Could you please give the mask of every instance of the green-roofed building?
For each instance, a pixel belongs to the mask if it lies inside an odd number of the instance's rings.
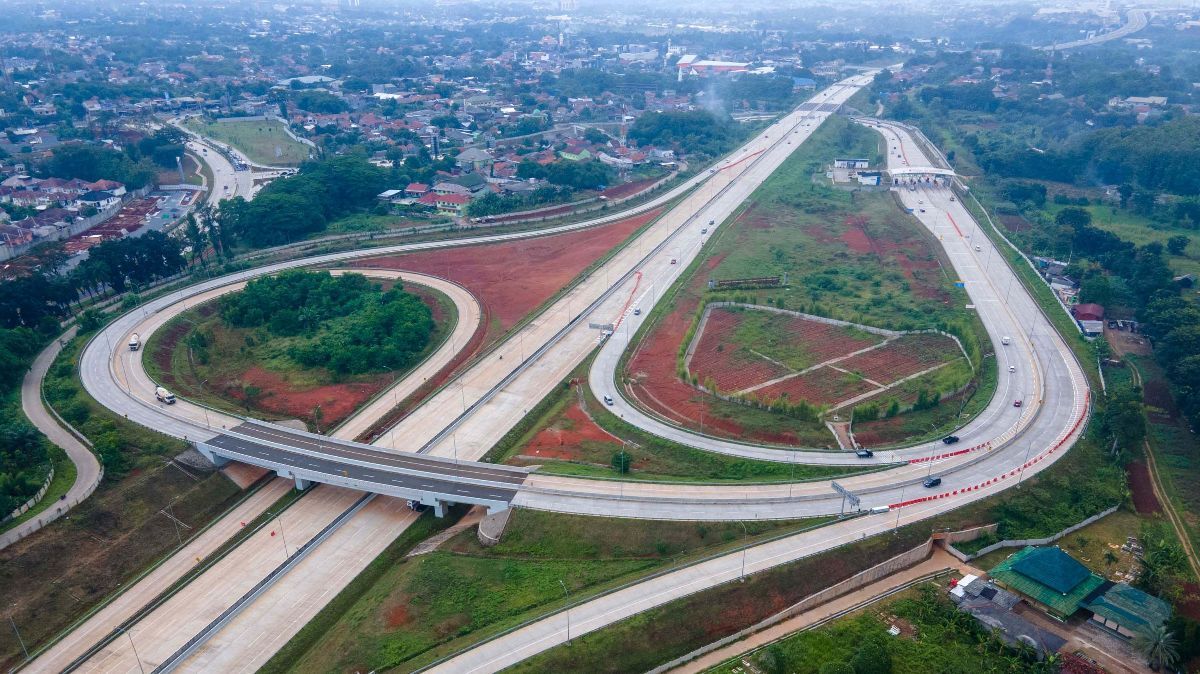
[[[1125,583],[1108,583],[1084,602],[1080,607],[1093,613],[1091,620],[1104,627],[1126,638],[1131,638],[1140,633],[1151,631],[1169,620],[1171,615],[1171,606],[1160,598],[1149,595]]]
[[[1093,573],[1076,560],[1056,546],[1040,548],[1029,546],[1010,556],[988,572],[988,576],[999,585],[1023,597],[1059,620],[1065,620],[1077,611],[1086,599],[1106,582],[1103,578]]]

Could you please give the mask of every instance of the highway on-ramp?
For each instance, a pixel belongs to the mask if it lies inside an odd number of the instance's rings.
[[[966,285],[973,301],[1005,306],[1022,320],[1022,338],[1029,340],[1033,363],[1043,375],[1037,387],[1040,411],[1015,442],[969,469],[956,472],[947,486],[936,492],[910,487],[885,512],[873,513],[710,559],[642,581],[570,607],[440,661],[427,671],[455,673],[496,672],[541,652],[644,611],[739,578],[915,522],[998,493],[1058,460],[1082,432],[1088,409],[1088,388],[1083,372],[1059,336],[954,194],[945,188],[902,189],[900,199],[939,238]],[[885,136],[889,145],[890,166],[933,165],[935,158],[926,157],[906,126],[867,122]],[[993,315],[977,304],[990,331]]]
[[[597,331],[585,328],[588,322],[617,322],[647,284],[666,289],[672,275],[699,253],[698,223],[722,222],[836,106],[870,78],[863,76],[815,99],[746,145],[744,161],[736,153],[714,173],[700,174],[684,187],[699,187],[639,237],[523,329],[465,373],[457,387],[452,383],[376,443],[394,442],[452,462],[479,457],[531,407],[601,340]],[[959,231],[974,224],[960,204],[930,189],[901,195],[906,201],[921,199],[944,209],[921,220],[939,236],[978,307],[1006,297],[1019,325],[1032,327],[1018,338],[1028,342],[1027,375],[1013,378],[1011,391],[1031,396],[1028,415],[997,414],[992,430],[1004,429],[989,449],[938,459],[939,463],[910,464],[864,499],[865,503],[902,504],[918,494],[937,498],[908,504],[897,515],[906,519],[933,514],[1006,487],[1023,467],[1032,472],[1052,462],[1073,439],[1086,412],[1087,387],[1073,359],[1019,283],[1011,286],[1010,272],[982,235],[974,248]],[[837,510],[838,498],[782,492],[788,486],[674,486],[602,483],[536,476],[517,489],[514,504],[565,511],[648,517],[723,519],[746,517],[785,517]],[[88,390],[103,403],[163,431],[207,442],[243,421],[239,419],[204,423],[190,417],[179,417],[115,385],[114,346],[123,346],[125,336],[153,313],[164,312],[192,295],[293,265],[324,263],[446,244],[417,244],[326,256],[255,270],[193,287],[151,303],[142,311],[120,318],[86,349],[82,369]],[[947,479],[943,489],[929,493],[907,483],[935,465]],[[333,482],[351,461],[330,455],[323,443],[314,449],[325,460],[341,463],[316,470]],[[795,558],[802,547],[764,556],[757,568]],[[1002,318],[1004,308],[980,308],[985,324]],[[930,459],[917,448],[898,458],[916,461]],[[878,515],[855,521],[886,529]],[[311,615],[324,602],[306,605],[300,614]],[[407,524],[399,523],[385,530],[394,537]],[[249,663],[270,654],[248,652]],[[448,473],[450,481],[468,483],[463,476]],[[861,478],[878,481],[885,472]],[[305,564],[325,554],[322,547]],[[292,594],[306,591],[288,584]],[[286,445],[304,444],[292,437]],[[226,639],[222,647],[237,648]],[[830,541],[842,533],[829,532]]]

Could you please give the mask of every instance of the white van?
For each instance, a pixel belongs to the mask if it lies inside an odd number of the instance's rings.
[[[176,399],[173,394],[163,387],[160,386],[155,388],[155,395],[156,399],[163,403],[170,405],[175,403]]]
[[[614,406],[614,399],[609,395],[604,395],[603,398],[604,403],[609,406]]]
[[[1008,336],[1003,336],[1001,341],[1003,345],[1009,345],[1012,339]]]

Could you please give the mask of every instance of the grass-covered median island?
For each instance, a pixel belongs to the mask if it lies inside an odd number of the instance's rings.
[[[454,307],[447,297],[423,287],[406,288],[397,282],[373,283],[360,274],[332,275],[327,272],[295,270],[250,281],[245,288],[179,316],[150,338],[146,363],[150,375],[177,393],[217,406],[277,418],[301,418],[320,430],[334,425],[390,382],[414,366],[439,344],[453,322]]]

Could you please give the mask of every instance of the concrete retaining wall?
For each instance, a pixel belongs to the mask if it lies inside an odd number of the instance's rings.
[[[973,534],[968,537],[964,535],[953,540],[943,539],[946,543],[945,548],[950,554],[962,561],[967,562],[999,549],[1010,548],[1022,548],[1028,546],[1041,546],[1050,544],[1111,514],[1118,509],[1119,505],[1105,510],[1063,530],[1049,537],[1033,539],[1005,540],[989,545],[972,554],[964,553],[953,547],[952,543],[976,539],[985,533],[993,533],[998,525],[993,524],[964,532],[954,532],[954,534]],[[989,526],[993,528],[991,532],[985,531]]]
[[[42,486],[35,495],[0,521],[0,524],[4,524],[24,514],[43,499],[49,487],[53,480],[55,472],[52,466]]]

